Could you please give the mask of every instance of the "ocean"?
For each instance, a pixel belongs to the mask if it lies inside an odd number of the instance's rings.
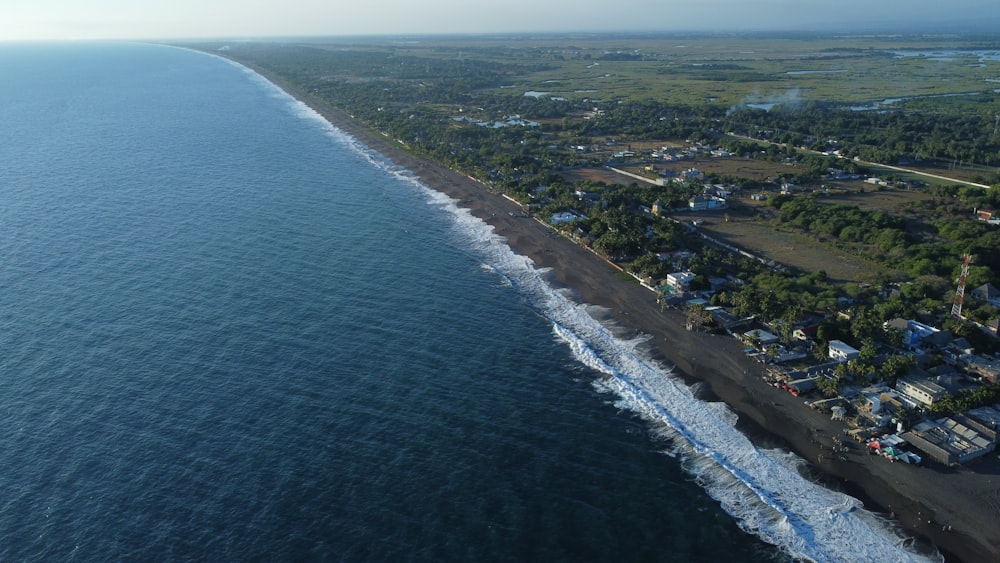
[[[173,47],[126,43],[0,44],[0,519],[0,561],[191,560],[226,561],[749,561],[938,560],[937,554],[917,554],[897,526],[849,497],[825,489],[798,475],[801,461],[786,452],[757,449],[732,428],[735,418],[723,405],[700,402],[686,386],[644,353],[644,338],[628,338],[601,321],[604,312],[572,300],[478,219],[345,134],[259,76],[219,57]]]

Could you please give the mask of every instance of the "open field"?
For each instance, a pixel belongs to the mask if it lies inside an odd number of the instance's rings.
[[[890,188],[880,190],[862,182],[852,182],[849,184],[865,190],[848,191],[837,193],[822,197],[819,201],[845,205],[852,205],[864,210],[879,211],[894,214],[900,214],[903,206],[911,203],[933,199],[933,195],[921,190],[910,190]]]
[[[887,271],[882,266],[847,253],[819,241],[813,236],[791,231],[777,230],[769,223],[757,218],[729,212],[729,221],[725,221],[726,211],[680,214],[676,218],[688,221],[697,220],[701,222],[699,229],[709,236],[796,269],[806,272],[825,270],[831,279],[842,282],[869,282],[875,274]]]
[[[700,158],[657,164],[658,169],[680,172],[691,168],[695,168],[707,174],[716,174],[724,176],[737,177],[755,181],[765,181],[770,178],[777,178],[783,174],[795,174],[799,167],[793,164],[787,164],[764,160],[760,160],[736,157],[728,158]]]
[[[610,185],[615,184],[630,183],[629,179],[609,169],[601,167],[582,167],[563,171],[561,176],[572,182],[588,181],[595,182],[602,182]]]
[[[982,51],[996,46],[954,39],[862,36],[757,38],[738,36],[612,37],[583,35],[552,37],[525,35],[512,44],[510,37],[427,38],[397,42],[386,50],[396,56],[406,55],[452,59],[464,57],[496,62],[537,65],[537,69],[512,78],[503,90],[517,89],[566,98],[604,100],[655,99],[684,104],[720,103],[725,105],[795,103],[815,100],[865,104],[891,99],[982,92],[996,88],[1000,72],[1000,60]],[[341,48],[334,42],[324,47],[331,49]]]

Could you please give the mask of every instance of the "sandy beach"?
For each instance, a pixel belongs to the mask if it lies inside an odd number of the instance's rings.
[[[607,308],[622,327],[653,336],[660,358],[687,380],[705,382],[703,398],[721,400],[739,415],[738,427],[761,446],[789,448],[810,463],[817,480],[861,499],[867,508],[894,516],[905,528],[937,545],[948,561],[980,562],[1000,560],[1000,463],[994,453],[964,468],[947,468],[933,464],[921,468],[870,456],[856,443],[843,460],[830,454],[833,436],[842,436],[843,425],[805,406],[802,400],[770,386],[761,379],[762,366],[743,355],[743,346],[734,338],[685,331],[683,314],[669,309],[662,313],[649,289],[619,279],[613,266],[584,248],[556,235],[536,220],[522,215],[520,206],[477,182],[439,165],[414,156],[353,120],[350,116],[257,67],[253,69],[317,111],[336,126],[410,171],[431,187],[456,199],[459,205],[490,224],[518,252],[532,259],[538,267],[552,268],[555,282],[575,291],[580,301]]]

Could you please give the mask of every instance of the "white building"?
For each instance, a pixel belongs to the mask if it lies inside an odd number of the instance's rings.
[[[928,378],[917,376],[906,376],[897,380],[896,385],[896,390],[913,400],[929,406],[938,401],[948,393],[944,388]]]
[[[779,342],[780,338],[776,335],[767,331],[758,329],[754,329],[744,332],[743,335],[744,341],[749,341],[753,339],[757,339],[762,347],[766,347]]]
[[[839,362],[844,362],[856,358],[860,355],[860,351],[841,341],[837,340],[829,341],[828,350],[828,357]]]
[[[665,281],[669,285],[676,290],[681,291],[687,291],[690,283],[696,276],[693,272],[687,271],[682,272],[677,272],[668,274]]]

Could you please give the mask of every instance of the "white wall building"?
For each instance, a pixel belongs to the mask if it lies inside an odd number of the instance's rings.
[[[837,340],[829,341],[828,350],[828,357],[839,362],[844,362],[856,358],[860,355],[860,351],[841,341]]]
[[[682,272],[669,273],[666,278],[666,283],[675,289],[681,291],[687,291],[690,283],[696,276],[693,272],[687,271]]]
[[[928,406],[944,397],[948,393],[945,389],[930,379],[917,376],[906,376],[897,380],[896,385],[896,389],[907,397]]]

